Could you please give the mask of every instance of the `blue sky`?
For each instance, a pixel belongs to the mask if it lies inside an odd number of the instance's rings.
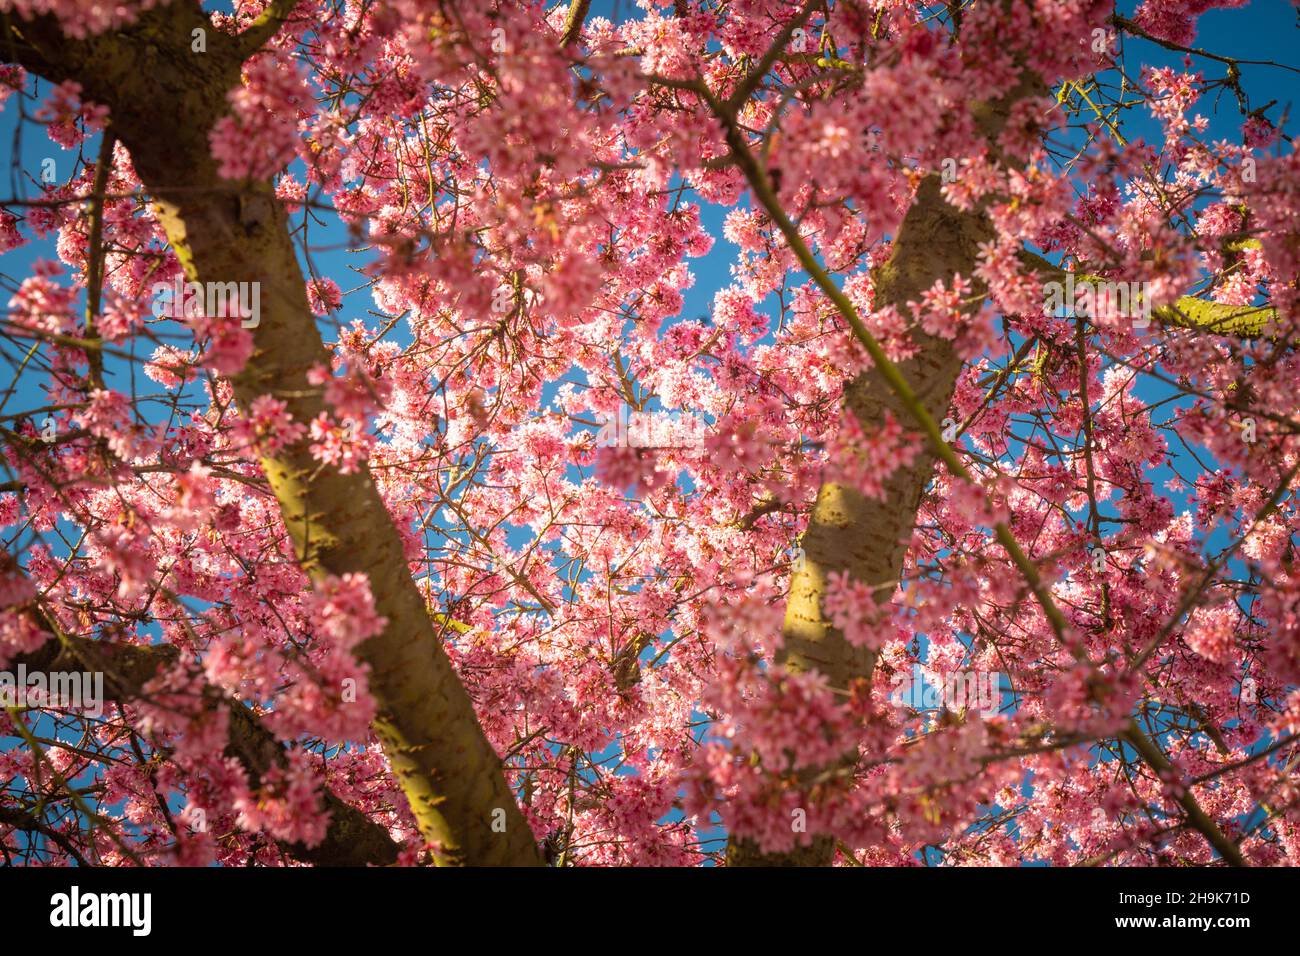
[[[1300,37],[1294,8],[1284,0],[1259,0],[1246,10],[1214,10],[1202,17],[1196,45],[1237,58],[1295,62],[1294,48]],[[38,198],[42,164],[53,159],[57,179],[62,182],[82,154],[92,162],[98,148],[98,136],[91,137],[76,151],[64,150],[51,142],[36,122],[20,122],[19,98],[15,96],[0,111],[0,143],[8,144],[10,175],[5,197]],[[697,319],[709,314],[714,294],[731,282],[730,268],[736,250],[720,233],[726,208],[702,203],[702,221],[717,240],[713,251],[705,258],[689,260],[696,284],[685,292],[681,319]],[[313,224],[312,266],[318,273],[335,278],[345,290],[356,285],[353,272],[365,259],[346,251],[346,233],[331,215],[322,222]],[[1275,119],[1290,103],[1300,105],[1300,75],[1264,66],[1244,66],[1243,71],[1246,88],[1257,95],[1256,107],[1273,98],[1280,104],[1268,114]],[[8,296],[37,258],[55,259],[53,239],[31,243],[0,257],[0,291]],[[1202,99],[1196,109],[1212,118],[1211,135],[1237,139],[1236,105],[1228,96],[1216,113],[1212,100]],[[1143,61],[1161,65],[1177,65],[1183,56],[1143,41],[1128,41],[1140,44]],[[373,305],[367,292],[346,299],[339,319],[345,324],[356,318],[367,319],[366,312]],[[592,14],[615,18],[638,11],[625,0],[600,0],[592,4]],[[1128,130],[1158,142],[1158,129],[1150,122],[1133,124]],[[49,85],[38,80],[37,99],[25,102],[29,118],[47,93]],[[1223,66],[1206,62],[1207,75],[1222,75]],[[1120,3],[1120,9],[1130,12],[1136,3]]]

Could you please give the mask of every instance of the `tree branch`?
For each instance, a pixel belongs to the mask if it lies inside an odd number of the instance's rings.
[[[1233,337],[1254,338],[1263,334],[1278,315],[1274,307],[1236,306],[1213,302],[1191,296],[1183,296],[1172,306],[1160,306],[1152,310],[1152,318],[1161,325]],[[1022,263],[1046,278],[1055,281],[1064,281],[1072,274],[1076,282],[1100,284],[1110,281],[1104,277],[1090,274],[1072,273],[1057,266],[1041,256],[1028,250],[1021,250],[1018,255]]]
[[[99,154],[96,164],[92,193],[91,225],[88,244],[86,273],[87,289],[85,336],[87,340],[97,340],[96,322],[100,310],[103,276],[104,252],[102,240],[105,194],[112,164],[116,138],[110,125],[103,131]],[[89,365],[91,383],[97,389],[104,389],[102,350],[87,350],[86,354]]]
[[[289,19],[301,0],[272,0],[263,12],[244,30],[235,37],[236,49],[241,60],[245,60],[257,52],[274,37]]]
[[[922,429],[933,452],[956,478],[970,483],[974,480],[952,447],[942,437],[934,414],[891,360],[858,315],[856,308],[817,260],[780,203],[766,174],[756,162],[732,113],[714,97],[703,81],[697,81],[696,90],[723,123],[729,148],[749,184],[754,197],[785,238],[801,265],[834,304],[873,361],[872,375],[878,376]],[[1087,659],[1083,647],[1067,638],[1068,622],[1056,604],[1045,581],[1010,529],[1001,521],[994,526],[995,537],[1024,578],[1059,642],[1079,660]],[[1188,792],[1179,797],[1190,824],[1204,835],[1208,842],[1231,862],[1242,861],[1239,851],[1230,856],[1229,849],[1235,850]],[[1033,77],[1023,77],[1018,89],[997,103],[976,105],[977,118],[986,134],[993,134],[1004,123],[1010,106],[1038,83]],[[1168,765],[1159,749],[1134,727],[1127,737],[1155,770]],[[926,198],[946,206],[939,193],[938,178],[931,173],[922,183],[909,217]],[[931,250],[918,251],[918,261],[907,266],[927,276],[937,270],[948,280]],[[886,271],[899,270],[900,248],[906,221]],[[953,212],[959,222],[974,218],[974,214]]]
[[[28,671],[54,672],[87,669],[104,674],[105,702],[128,703],[144,696],[144,686],[160,671],[175,664],[180,652],[172,645],[136,645],[108,642],[63,633],[51,616],[35,608],[39,627],[56,635],[35,651],[19,656],[14,663],[24,665]],[[324,841],[310,849],[299,844],[281,844],[282,849],[298,859],[324,866],[392,865],[397,859],[399,848],[384,827],[374,822],[326,788],[322,788],[324,806],[331,819]],[[238,759],[255,787],[270,769],[288,765],[284,747],[248,707],[209,688],[212,697],[225,703],[231,713],[227,752]],[[11,573],[18,567],[6,552],[3,558]]]
[[[561,36],[561,47],[567,46],[577,40],[580,35],[587,15],[589,11],[591,0],[571,0]]]

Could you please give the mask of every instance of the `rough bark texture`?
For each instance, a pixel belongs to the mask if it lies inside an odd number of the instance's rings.
[[[256,350],[243,372],[231,378],[236,398],[243,407],[265,393],[284,399],[296,421],[310,422],[324,407],[320,391],[307,383],[307,369],[330,360],[307,302],[304,282],[282,209],[269,182],[228,182],[219,178],[208,144],[208,131],[227,108],[225,93],[239,83],[241,44],[213,28],[197,5],[180,3],[147,12],[131,27],[82,41],[68,40],[50,20],[8,20],[0,51],[55,82],[72,77],[82,84],[84,99],[109,105],[114,132],[129,151],[171,243],[192,282],[261,282],[261,317],[254,333]],[[370,665],[370,687],[379,709],[374,727],[438,864],[540,865],[540,852],[505,780],[499,758],[483,734],[469,698],[442,649],[407,564],[399,536],[368,473],[344,475],[331,468],[319,469],[305,441],[262,463],[303,569],[314,578],[360,571],[369,577],[377,609],[389,622],[384,632],[359,647],[359,658]],[[207,53],[191,53],[192,30],[207,30]]]

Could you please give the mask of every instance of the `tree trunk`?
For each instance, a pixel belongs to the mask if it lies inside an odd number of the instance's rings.
[[[304,280],[287,227],[287,218],[270,182],[222,181],[208,146],[208,130],[227,109],[226,92],[240,83],[241,43],[213,28],[197,5],[179,3],[147,11],[130,27],[82,40],[67,39],[48,17],[29,22],[8,18],[6,32],[19,63],[52,80],[76,79],[86,100],[109,105],[114,132],[128,150],[189,281],[261,283],[260,324],[254,329],[255,351],[243,371],[230,380],[243,409],[262,394],[283,399],[297,422],[308,423],[325,408],[320,389],[307,384],[307,370],[330,361],[307,301]],[[261,461],[304,571],[313,578],[359,572],[368,575],[377,611],[389,620],[385,630],[359,647],[357,656],[370,666],[369,684],[379,710],[373,726],[438,864],[533,865],[542,862],[533,837],[504,778],[501,761],[480,728],[471,702],[441,646],[407,564],[399,536],[368,472],[345,475],[332,468],[319,468],[305,440]],[[208,53],[191,52],[192,30],[206,30]]]
[[[794,671],[822,673],[833,689],[846,690],[854,680],[870,678],[876,659],[868,649],[853,647],[822,613],[822,602],[829,576],[841,572],[872,587],[878,602],[889,602],[898,583],[921,497],[933,471],[935,456],[927,445],[909,466],[897,469],[884,483],[883,499],[867,499],[854,487],[826,482],[820,488],[801,543],[805,557],[792,577],[783,627],[785,646],[778,658]],[[954,274],[973,275],[979,244],[993,235],[984,216],[960,212],[943,201],[937,176],[925,178],[901,226],[891,257],[875,274],[877,304],[905,307],[938,279],[950,280]],[[962,364],[950,341],[917,331],[912,334],[919,351],[899,368],[932,417],[941,419],[949,406]],[[908,411],[874,370],[868,370],[847,386],[845,400],[867,434],[882,428],[887,412],[904,424],[911,423]],[[750,841],[732,840],[728,848],[729,866],[828,866],[834,857],[834,841],[818,834],[809,846],[788,853],[763,854]]]

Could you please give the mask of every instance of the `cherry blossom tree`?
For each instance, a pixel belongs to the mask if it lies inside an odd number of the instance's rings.
[[[0,854],[31,865],[944,864],[1299,864],[1300,576],[1295,579],[1300,174],[1283,107],[1260,96],[1295,67],[1203,49],[1197,19],[1233,0],[951,0],[649,0],[617,13],[584,3],[240,0],[218,11],[189,0],[0,0],[0,99],[19,130],[76,153],[69,172],[30,167],[19,153],[0,215],[0,251],[13,266],[0,332],[12,382],[1,398],[0,670],[101,676],[101,700],[73,700],[11,681],[0,720]],[[699,269],[730,270],[703,319],[683,314]]]

